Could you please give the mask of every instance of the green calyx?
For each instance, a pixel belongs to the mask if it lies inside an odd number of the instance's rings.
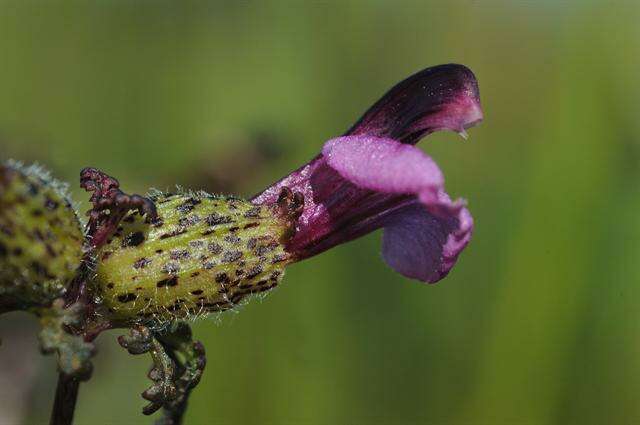
[[[63,295],[68,284],[74,278],[82,259],[84,234],[73,206],[66,194],[66,187],[52,178],[38,166],[25,167],[13,162],[0,163],[0,312],[46,305],[50,304],[52,300]]]
[[[280,282],[289,258],[282,245],[288,231],[287,223],[268,207],[256,206],[241,199],[200,194],[161,195],[154,196],[158,217],[153,223],[146,223],[137,211],[128,213],[123,219],[115,234],[97,252],[96,280],[91,284],[96,300],[106,308],[105,314],[115,323],[150,322],[161,324],[175,318],[192,318],[208,312],[231,309],[248,295],[268,291]]]

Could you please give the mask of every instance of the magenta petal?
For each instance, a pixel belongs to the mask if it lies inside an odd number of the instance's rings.
[[[383,246],[383,256],[389,265],[403,275],[427,282],[436,282],[445,276],[454,264],[458,255],[471,238],[472,219],[462,202],[452,202],[443,189],[444,179],[440,170],[433,160],[418,148],[389,139],[366,136],[346,136],[330,140],[324,145],[323,155],[328,165],[349,182],[363,189],[394,195],[410,195],[414,200],[407,206],[402,207],[378,220],[376,225],[384,227]]]
[[[401,274],[407,277],[431,283],[435,283],[447,275],[456,262],[458,256],[468,243],[471,237],[473,228],[473,220],[467,208],[450,208],[451,215],[436,216],[430,213],[425,205],[416,203],[390,216],[384,228],[383,241],[383,257],[388,265]]]
[[[383,193],[408,194],[419,194],[423,197],[429,194],[435,195],[444,182],[442,173],[434,161],[419,149],[411,145],[406,145],[391,139],[368,136],[345,136],[329,140],[325,144],[322,152],[329,166],[335,170],[344,178],[359,187]]]
[[[387,263],[406,276],[433,283],[447,274],[470,239],[473,226],[472,217],[461,202],[452,202],[444,191],[442,173],[431,158],[412,146],[423,136],[438,130],[462,132],[482,119],[478,87],[475,77],[469,69],[461,65],[449,64],[425,69],[397,84],[379,100],[341,137],[328,141],[321,154],[255,196],[251,202],[260,205],[274,205],[284,187],[304,196],[304,208],[296,224],[295,233],[286,244],[286,249],[296,261],[311,257],[342,243],[355,239],[380,228],[384,228],[384,256]]]
[[[364,114],[344,135],[366,135],[391,138],[406,143],[413,144],[426,135],[439,130],[448,130],[461,132],[482,120],[483,116],[480,104],[478,85],[473,72],[463,65],[453,64],[445,64],[424,69],[402,81],[392,88],[368,110]]]

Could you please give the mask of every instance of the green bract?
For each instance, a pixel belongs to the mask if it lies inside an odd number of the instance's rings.
[[[65,193],[64,187],[36,166],[23,167],[12,161],[0,165],[0,310],[20,309],[49,304],[54,299],[64,294],[67,285],[75,276],[83,255],[83,241],[84,237],[79,221],[72,205]]]

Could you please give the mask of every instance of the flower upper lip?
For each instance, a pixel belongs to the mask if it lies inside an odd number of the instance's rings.
[[[401,142],[414,144],[423,137],[435,131],[444,130],[460,131],[476,124],[483,118],[477,81],[472,71],[465,66],[457,64],[446,64],[424,69],[405,79],[394,86],[365,112],[362,117],[343,135],[366,135],[392,138]]]

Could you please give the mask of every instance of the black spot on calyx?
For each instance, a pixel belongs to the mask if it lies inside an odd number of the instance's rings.
[[[44,244],[47,254],[51,257],[57,257],[57,255],[55,251],[52,246],[48,243],[46,243]]]
[[[0,257],[6,257],[8,255],[8,251],[5,245],[0,242]]]
[[[168,311],[173,312],[181,309],[182,307],[182,300],[176,300],[175,304],[172,305],[168,307],[167,308]]]
[[[173,277],[166,279],[165,279],[158,281],[156,285],[158,288],[163,287],[172,287],[177,285],[178,284],[178,280],[177,276],[173,276]]]
[[[186,200],[180,205],[176,208],[179,213],[185,214],[192,211],[195,207],[197,205],[201,203],[201,200],[194,198],[189,198]]]
[[[176,249],[170,251],[170,258],[173,260],[182,260],[190,258],[190,255],[189,251],[182,249]]]
[[[273,256],[271,263],[274,264],[276,264],[285,261],[287,257],[283,254],[277,254]]]
[[[240,243],[241,240],[240,237],[236,236],[237,235],[229,234],[231,235],[226,235],[224,238],[225,241],[228,242],[232,244],[236,244]]]
[[[261,210],[262,209],[258,206],[254,207],[253,207],[246,211],[244,215],[245,218],[255,218],[259,217]]]
[[[162,271],[168,274],[174,274],[178,273],[180,269],[180,265],[176,263],[170,262],[163,266]]]
[[[55,201],[50,198],[47,197],[44,205],[48,210],[52,211],[56,210],[59,206],[59,202]]]
[[[180,218],[178,222],[179,226],[184,227],[189,227],[196,224],[201,221],[201,218],[197,215],[193,215],[181,218]]]
[[[223,216],[219,214],[214,212],[206,217],[205,221],[209,226],[213,226],[223,224],[227,224],[233,222],[232,218],[229,216]]]
[[[12,229],[7,226],[1,225],[0,226],[0,232],[10,237],[16,236],[15,235]]]
[[[252,268],[249,271],[246,277],[249,279],[251,279],[257,276],[261,273],[263,272],[263,266],[261,265],[257,265]]]
[[[133,267],[137,269],[143,268],[147,266],[147,265],[151,263],[151,260],[147,258],[143,257],[134,262]]]
[[[33,183],[29,182],[28,185],[28,190],[30,195],[35,196],[39,193],[39,187]]]
[[[225,263],[230,263],[239,260],[243,255],[244,254],[240,251],[228,251],[224,253],[222,257],[222,261]]]
[[[40,229],[35,229],[33,232],[33,236],[39,241],[45,241],[45,237],[43,233],[42,233]]]
[[[223,249],[223,248],[220,244],[213,242],[212,242],[208,244],[208,251],[215,255],[222,253]]]
[[[45,266],[37,261],[33,261],[30,265],[32,270],[37,274],[37,275],[42,276],[48,279],[54,279],[55,277],[56,276],[50,274]]]
[[[137,299],[137,295],[136,295],[133,293],[128,293],[126,294],[122,294],[117,297],[118,301],[122,303],[127,303],[133,301]]]
[[[122,243],[122,247],[126,247],[137,246],[143,243],[145,239],[144,235],[142,232],[138,231],[139,232],[135,232],[128,235],[124,238]]]
[[[277,282],[279,277],[280,277],[282,273],[279,271],[275,271],[271,274],[270,279],[273,282]]]
[[[244,298],[246,294],[242,293],[237,293],[231,297],[230,301],[235,304],[243,298]]]
[[[195,295],[199,295],[203,293],[203,290],[199,289],[197,290],[191,291],[191,294]]]
[[[230,280],[227,274],[225,273],[218,273],[215,277],[215,281],[218,283],[226,283],[230,282]]]
[[[173,237],[186,233],[186,229],[180,227],[170,232],[164,234],[160,236],[160,239],[166,239],[172,237]]]

